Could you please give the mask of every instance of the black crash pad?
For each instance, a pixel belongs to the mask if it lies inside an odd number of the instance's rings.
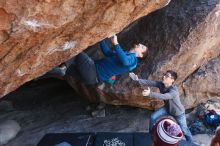
[[[49,134],[46,134],[40,141],[37,146],[54,146],[63,143],[67,143],[71,145],[72,146],[93,146],[94,140],[94,136],[96,136],[92,133],[53,133]]]
[[[131,133],[97,133],[96,136],[94,146],[133,146],[133,134]]]
[[[151,137],[149,133],[144,133],[140,132],[136,133],[119,133],[105,132],[101,132],[99,133],[60,133],[46,134],[40,141],[37,146],[54,146],[58,144],[65,143],[67,143],[66,142],[72,146],[151,146]],[[188,142],[184,140],[181,140],[178,145],[179,146],[190,146]],[[114,145],[114,144],[118,144],[119,145]],[[196,146],[198,145],[194,145],[192,146]]]
[[[151,135],[148,133],[133,133],[134,145],[135,146],[151,146]]]

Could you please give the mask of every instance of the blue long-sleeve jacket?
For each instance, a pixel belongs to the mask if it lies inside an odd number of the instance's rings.
[[[105,55],[105,58],[95,61],[96,68],[99,81],[104,81],[108,80],[111,76],[116,75],[117,75],[133,70],[137,65],[137,59],[135,53],[130,53],[122,50],[122,49],[119,44],[115,45],[114,44],[114,49],[113,51],[111,50],[110,49],[104,40],[100,42],[100,46],[104,55]]]

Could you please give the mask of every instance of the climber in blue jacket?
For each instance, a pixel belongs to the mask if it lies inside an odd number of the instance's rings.
[[[123,51],[121,47],[118,42],[116,34],[110,38],[113,45],[113,50],[111,50],[104,40],[100,42],[100,46],[102,51],[105,56],[105,57],[99,60],[92,60],[87,54],[83,52],[79,54],[75,57],[74,63],[70,65],[67,69],[65,74],[68,75],[72,76],[74,71],[78,70],[77,71],[80,78],[85,84],[95,84],[104,81],[108,80],[110,77],[122,74],[126,72],[128,72],[136,68],[137,64],[137,58],[141,58],[144,57],[148,49],[145,45],[140,44],[136,45],[128,51]]]

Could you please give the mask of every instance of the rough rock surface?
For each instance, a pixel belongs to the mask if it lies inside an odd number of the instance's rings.
[[[127,25],[138,18],[158,9],[168,4],[170,0],[125,0],[122,1],[108,0],[97,1],[81,0],[14,0],[1,0],[0,3],[0,80],[0,97],[1,97],[14,90],[24,83],[42,74],[71,57],[77,54],[89,46],[95,43],[109,35],[120,31]]]
[[[17,135],[21,128],[19,124],[16,121],[12,120],[8,120],[4,121],[1,121],[0,126],[0,145],[3,145],[7,143],[11,140]]]
[[[186,100],[189,100],[188,103],[191,102],[195,104],[202,103],[200,102],[205,102],[207,99],[220,96],[220,57],[216,57],[208,62],[208,64],[202,65],[196,72],[189,76],[185,82],[183,82],[183,85],[184,93],[187,98]]]
[[[202,101],[197,99],[203,98],[207,100],[207,97],[213,97],[213,95],[219,95],[220,91],[215,79],[219,78],[218,70],[214,75],[210,73],[206,83],[213,84],[205,90],[206,85],[202,85],[202,80],[194,85],[190,86],[190,81],[184,82],[192,74],[202,65],[207,63],[211,59],[219,56],[220,52],[220,0],[203,0],[199,1],[183,0],[176,0],[171,2],[168,6],[149,15],[133,23],[122,31],[119,36],[119,40],[124,48],[130,48],[134,43],[139,42],[147,45],[150,50],[148,57],[144,60],[140,62],[138,67],[135,71],[140,77],[145,78],[158,80],[162,77],[162,73],[169,69],[177,71],[178,75],[178,79],[176,83],[178,86],[181,94],[182,100],[186,108],[194,107]],[[77,87],[71,83],[69,83],[81,93],[86,96],[92,101],[100,100],[106,103],[118,105],[122,105],[122,104],[141,107],[151,109],[157,108],[163,105],[162,101],[157,100],[150,98],[143,98],[140,94],[142,90],[139,85],[134,83],[129,79],[128,74],[122,74],[118,79],[117,83],[112,87],[104,84],[95,89],[91,87],[86,87],[82,84],[77,83]],[[199,88],[203,89],[208,93],[202,94],[203,90],[197,90],[196,86]],[[214,76],[213,82],[207,81]],[[197,79],[190,79],[195,83]],[[184,94],[184,90],[188,90],[186,95]],[[195,93],[197,95],[195,99],[194,98]],[[184,85],[188,87],[183,87]]]

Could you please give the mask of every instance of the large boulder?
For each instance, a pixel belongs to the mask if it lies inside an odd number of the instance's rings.
[[[205,83],[213,84],[209,88],[205,89],[207,85],[202,85],[202,79],[198,83],[194,83],[191,87],[190,82],[195,82],[199,79],[193,79],[186,81],[198,68],[213,58],[219,56],[220,50],[220,0],[204,0],[200,1],[182,0],[173,0],[168,6],[149,15],[133,23],[122,31],[119,36],[119,40],[124,48],[130,48],[134,43],[139,42],[147,45],[150,49],[148,57],[144,60],[140,62],[138,67],[135,71],[141,78],[160,80],[163,73],[170,69],[175,70],[178,74],[178,79],[176,83],[178,85],[182,101],[186,108],[190,108],[195,106],[200,103],[199,99],[208,99],[207,96],[212,97],[220,94],[219,88],[216,84],[215,79],[220,77],[218,71],[213,71],[216,73],[209,73]],[[75,87],[73,79],[69,79],[69,83],[78,91],[92,101],[102,101],[106,103],[118,105],[128,105],[152,109],[160,107],[164,104],[162,101],[149,98],[143,98],[141,94],[142,88],[128,77],[128,74],[122,74],[118,79],[114,86],[110,86],[104,83],[95,88],[93,87],[86,87],[85,85],[78,83]],[[200,93],[204,90],[209,93]],[[214,76],[213,82],[209,80]],[[200,86],[202,90],[198,90]],[[187,95],[185,92],[187,89]]]
[[[184,91],[184,95],[188,98],[186,98],[186,102],[189,106],[189,103],[194,106],[202,102],[206,102],[207,100],[212,98],[215,97],[220,97],[220,57],[216,57],[208,62],[208,63],[201,66],[196,72],[192,74],[183,82],[183,86],[182,87]]]
[[[0,68],[0,97],[1,97],[14,90],[26,82],[41,75],[60,63],[77,54],[89,46],[95,43],[109,35],[119,32],[126,26],[138,18],[167,5],[170,0],[129,0],[125,1],[105,0],[101,1],[75,0],[0,0]]]
[[[1,121],[0,124],[0,145],[3,145],[8,143],[11,139],[15,138],[15,137],[21,129],[20,125],[15,121],[13,120],[7,120],[5,121]]]

